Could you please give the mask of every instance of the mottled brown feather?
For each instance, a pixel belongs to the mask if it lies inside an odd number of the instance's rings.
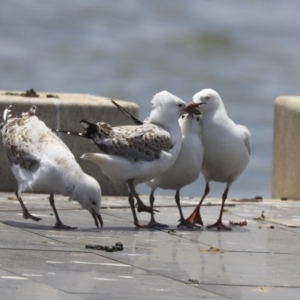
[[[108,124],[100,122],[96,124],[97,126],[98,132],[92,135],[92,137],[95,143],[101,150],[103,152],[107,154],[122,156],[134,161],[151,161],[157,159],[159,159],[162,151],[167,151],[171,150],[173,146],[170,138],[170,134],[155,124],[146,124],[139,126],[132,126],[112,127]]]

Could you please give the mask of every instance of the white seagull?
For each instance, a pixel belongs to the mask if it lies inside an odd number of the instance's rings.
[[[194,182],[199,176],[202,164],[203,154],[203,148],[200,136],[201,132],[199,121],[201,117],[193,115],[195,113],[190,113],[182,116],[182,117],[179,121],[182,133],[182,147],[175,163],[170,168],[147,183],[152,189],[150,196],[150,205],[152,209],[155,200],[154,195],[155,190],[159,188],[176,191],[175,196],[175,200],[179,211],[180,217],[178,227],[193,227],[193,224],[186,221],[183,215],[180,203],[180,190],[184,187]],[[155,226],[165,226],[156,222],[153,213],[149,224]]]
[[[88,210],[91,214],[97,227],[104,225],[99,211],[101,202],[101,190],[97,181],[92,177],[84,173],[77,162],[68,147],[40,120],[35,115],[36,106],[32,106],[28,112],[22,114],[22,118],[12,117],[11,113],[12,105],[4,110],[2,127],[3,143],[5,149],[11,166],[12,171],[18,183],[16,194],[22,208],[24,218],[39,221],[39,218],[30,214],[23,202],[21,196],[22,192],[27,191],[34,191],[46,193],[50,193],[50,202],[56,217],[56,221],[55,228],[72,229],[76,229],[76,227],[67,226],[62,223],[58,215],[54,202],[54,194],[61,194],[79,202],[83,208]]]
[[[199,176],[202,164],[203,154],[203,148],[201,138],[200,139],[201,131],[199,122],[200,120],[200,112],[196,109],[195,111],[184,115],[179,119],[182,135],[182,144],[181,149],[176,161],[170,168],[147,183],[152,189],[150,196],[150,206],[152,209],[155,201],[154,194],[155,190],[159,188],[176,191],[175,195],[175,199],[180,215],[179,223],[178,227],[193,227],[193,225],[186,221],[183,215],[180,203],[180,190],[185,186],[194,182]],[[137,125],[142,125],[148,122],[148,118],[143,122],[137,119],[124,108],[111,99],[113,103],[119,110],[125,114]],[[148,226],[151,227],[165,227],[168,225],[161,224],[156,222],[153,213]]]
[[[250,145],[249,141],[250,135],[250,131],[244,126],[235,124],[228,116],[225,107],[219,94],[215,91],[211,89],[204,89],[193,96],[193,102],[186,106],[187,111],[196,109],[200,104],[204,104],[199,109],[201,112],[200,122],[202,135],[202,141],[204,149],[204,154],[201,172],[205,178],[206,184],[204,194],[196,208],[187,220],[193,224],[203,224],[200,214],[200,206],[210,190],[209,183],[211,181],[226,183],[226,187],[222,197],[222,204],[219,217],[216,223],[206,227],[210,228],[215,227],[218,229],[232,230],[222,223],[222,217],[224,205],[227,198],[228,191],[232,183],[239,177],[246,167],[250,159]]]
[[[100,149],[102,153],[91,153],[85,154],[80,158],[92,161],[100,167],[105,175],[109,177],[112,181],[119,183],[126,183],[129,190],[129,200],[134,220],[134,224],[138,227],[143,227],[139,222],[135,212],[133,195],[136,198],[139,212],[144,211],[152,213],[154,210],[146,206],[139,197],[135,190],[135,186],[140,183],[147,182],[159,174],[165,172],[176,160],[180,151],[182,140],[182,136],[178,120],[185,111],[186,103],[179,98],[166,91],[162,91],[154,96],[152,103],[154,108],[151,112],[148,122],[139,126],[134,125],[113,127],[103,122],[95,124],[83,120],[79,121],[86,131],[83,133],[67,132],[67,133],[92,139],[96,146]],[[56,130],[62,132],[66,132],[61,130]]]

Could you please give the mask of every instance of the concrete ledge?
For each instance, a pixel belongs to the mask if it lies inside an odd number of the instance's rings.
[[[280,96],[275,101],[274,133],[273,150],[273,171],[272,194],[272,198],[280,198],[285,197],[289,199],[295,199],[300,200],[300,135],[299,131],[300,125],[300,96]]]
[[[21,92],[14,92],[9,96],[6,91],[0,91],[0,115],[2,115],[3,111],[8,104],[13,104],[19,117],[22,111],[27,111],[33,104],[37,106],[37,114],[39,118],[45,122],[48,127],[77,131],[83,131],[78,120],[85,119],[94,122],[103,121],[108,123],[113,126],[131,124],[128,118],[116,109],[109,99],[86,94],[71,94],[59,93],[51,94],[58,98],[47,98],[48,93],[39,93],[39,98],[31,97],[24,97],[16,94]],[[61,134],[59,135],[71,150],[83,169],[86,173],[95,177],[101,185],[103,195],[127,195],[127,187],[114,184],[105,176],[101,174],[100,168],[90,162],[78,159],[83,153],[99,151],[95,145],[87,140]],[[16,188],[16,181],[12,173],[2,145],[0,148],[0,172],[1,176],[0,187],[0,191],[14,191]],[[128,102],[120,101],[121,104],[134,115],[138,117],[138,105]]]

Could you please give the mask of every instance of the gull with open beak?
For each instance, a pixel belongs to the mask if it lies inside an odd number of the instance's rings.
[[[216,227],[217,229],[232,230],[222,223],[222,216],[224,206],[230,186],[242,173],[246,167],[250,159],[250,145],[249,140],[250,136],[250,132],[245,126],[236,124],[228,116],[222,100],[219,94],[215,91],[211,89],[204,89],[193,96],[193,102],[187,105],[186,110],[191,111],[197,109],[201,110],[201,117],[200,122],[202,135],[201,136],[204,149],[203,161],[201,171],[206,181],[206,185],[204,193],[199,203],[187,220],[193,224],[203,224],[200,212],[201,205],[210,190],[209,183],[211,181],[226,183],[226,187],[222,197],[222,203],[219,217],[216,223],[206,227],[211,228]]]
[[[203,156],[203,148],[201,140],[200,115],[199,111],[195,109],[191,112],[183,115],[179,120],[180,127],[182,132],[182,144],[181,149],[176,161],[170,168],[147,183],[147,185],[151,187],[150,202],[152,208],[155,200],[154,195],[155,190],[158,188],[175,191],[175,201],[179,211],[180,217],[178,227],[194,227],[194,224],[191,224],[185,220],[180,203],[180,193],[181,189],[197,180],[199,176],[201,168]],[[160,227],[165,225],[156,222],[153,215],[151,217],[150,223],[153,227],[157,226]]]
[[[174,164],[169,169],[147,182],[147,185],[151,187],[150,202],[151,209],[153,208],[155,199],[154,194],[157,188],[168,190],[175,190],[175,200],[179,211],[180,217],[178,227],[195,227],[184,219],[180,201],[180,192],[182,188],[194,182],[199,176],[201,168],[203,156],[203,149],[200,134],[201,136],[201,131],[199,123],[200,119],[200,111],[196,109],[200,106],[197,104],[194,109],[191,109],[189,113],[185,114],[180,117],[179,122],[182,134],[182,143],[180,152]],[[147,124],[150,118],[146,118],[143,122],[136,118],[120,105],[111,99],[113,104],[123,113],[129,117],[136,125],[140,125]],[[151,214],[151,218],[148,224],[149,227],[167,227],[167,225],[156,222],[154,214]]]

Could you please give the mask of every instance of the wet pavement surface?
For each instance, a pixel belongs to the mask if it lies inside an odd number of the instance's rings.
[[[179,214],[173,198],[156,196],[156,204],[160,212],[155,215],[157,221],[169,225],[169,228],[139,229],[134,227],[131,213],[126,197],[103,197],[102,208],[104,228],[99,231],[95,226],[91,215],[77,204],[62,197],[55,198],[57,208],[62,221],[67,225],[78,226],[78,230],[58,230],[53,228],[55,220],[47,195],[31,194],[24,194],[23,199],[30,213],[43,219],[38,222],[23,219],[20,205],[13,194],[0,193],[0,283],[1,299],[189,299],[300,299],[300,201],[292,201],[248,199],[233,199],[227,202],[223,216],[224,224],[247,220],[247,226],[232,226],[232,231],[221,231],[204,229],[180,229],[176,227]],[[219,213],[221,200],[209,198],[205,201],[201,213],[206,226],[215,222]],[[124,247],[123,251],[111,252],[84,248],[89,244],[113,246],[120,241]],[[183,212],[185,216],[189,215],[199,200],[195,198],[182,198]],[[146,212],[137,214],[141,223],[147,224],[150,216]],[[143,201],[148,204],[147,196],[143,196]]]

